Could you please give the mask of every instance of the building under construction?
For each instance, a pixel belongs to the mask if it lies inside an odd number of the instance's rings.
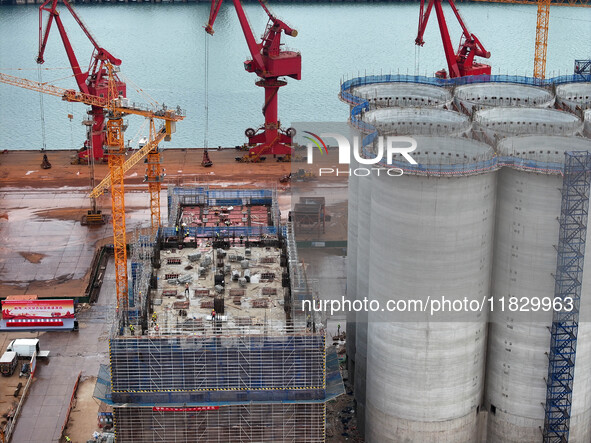
[[[203,187],[171,187],[168,194],[169,226],[160,230],[156,237],[137,235],[131,249],[132,263],[128,321],[117,325],[110,340],[110,365],[102,366],[94,397],[113,405],[117,442],[225,442],[230,441],[253,442],[322,442],[325,438],[325,402],[344,392],[336,352],[326,349],[324,328],[320,316],[301,310],[302,300],[313,300],[315,296],[307,283],[304,271],[298,259],[291,225],[281,226],[276,198],[272,190],[213,190]]]

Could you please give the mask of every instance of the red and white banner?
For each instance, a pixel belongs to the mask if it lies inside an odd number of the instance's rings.
[[[153,412],[182,412],[201,411],[218,410],[220,406],[214,406],[192,407],[159,407],[153,406]]]
[[[71,299],[61,299],[57,300],[2,300],[2,318],[6,320],[11,319],[17,319],[66,318],[74,318],[74,301]]]

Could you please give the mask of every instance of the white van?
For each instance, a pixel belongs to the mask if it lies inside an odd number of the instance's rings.
[[[39,339],[15,339],[9,343],[6,351],[11,351],[16,352],[19,358],[24,357],[32,357],[36,350],[38,357],[49,357],[49,351],[40,351],[40,343]]]

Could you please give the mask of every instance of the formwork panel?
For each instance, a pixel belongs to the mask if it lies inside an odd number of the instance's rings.
[[[319,403],[311,404],[269,404],[227,405],[200,407],[114,407],[115,430],[118,443],[134,443],[157,442],[173,443],[214,442],[301,442],[309,443],[324,442],[324,404]]]

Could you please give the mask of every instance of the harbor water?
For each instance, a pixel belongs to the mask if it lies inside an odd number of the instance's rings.
[[[205,117],[204,105],[205,49],[209,46],[209,111],[208,146],[234,146],[245,142],[244,129],[262,125],[263,89],[255,86],[256,75],[245,71],[242,64],[250,55],[233,6],[229,1],[223,4],[214,27],[216,35],[208,36],[203,29],[209,14],[209,3],[141,3],[79,4],[76,9],[100,45],[122,60],[120,77],[127,82],[130,100],[146,103],[154,100],[169,107],[177,105],[186,110],[187,119],[177,125],[177,132],[165,147],[202,147],[204,143]],[[299,31],[297,38],[283,36],[284,47],[302,52],[302,81],[288,79],[288,85],[279,91],[279,115],[284,128],[297,121],[345,121],[349,109],[337,99],[340,82],[344,79],[366,74],[395,73],[430,75],[446,65],[435,14],[431,16],[422,49],[415,46],[419,7],[418,3],[301,3],[271,3],[272,12]],[[86,132],[81,123],[86,117],[87,107],[78,103],[67,103],[48,95],[43,96],[44,113],[40,111],[40,93],[0,84],[0,149],[40,149],[42,145],[42,114],[45,120],[47,149],[75,149],[80,147]],[[532,74],[536,16],[536,6],[487,3],[460,4],[461,13],[471,32],[475,33],[491,53],[492,73]],[[37,81],[39,73],[35,60],[38,50],[38,5],[0,6],[0,72]],[[588,58],[591,54],[591,9],[552,6],[548,48],[547,77],[573,72],[574,58]],[[54,23],[40,73],[43,81],[65,88],[76,88],[61,39]],[[92,45],[61,4],[63,19],[81,67],[85,70],[91,58]],[[257,40],[262,35],[268,18],[258,4],[249,3],[244,6]],[[130,115],[127,136],[133,147],[147,129],[141,118]],[[448,6],[445,13],[454,45],[458,44],[461,31]]]

